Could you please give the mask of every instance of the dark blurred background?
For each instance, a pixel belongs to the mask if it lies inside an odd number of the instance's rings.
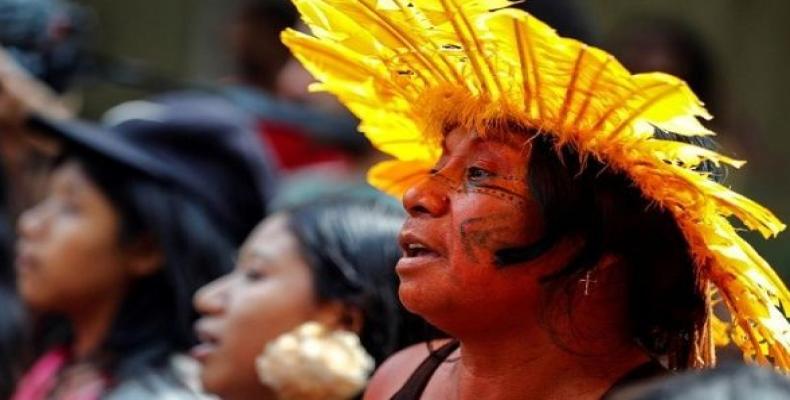
[[[718,132],[726,153],[750,161],[743,169],[730,174],[729,184],[773,210],[783,221],[790,221],[789,149],[790,143],[790,77],[786,71],[790,58],[790,0],[743,1],[739,0],[570,0],[576,11],[572,24],[582,24],[581,36],[615,53],[632,70],[662,69],[684,76],[717,116],[710,124]],[[233,73],[229,44],[229,24],[241,0],[80,0],[81,4],[93,9],[98,30],[93,45],[101,56],[122,66],[111,71],[114,83],[103,80],[87,84],[84,89],[82,114],[93,119],[118,102],[183,85],[212,85]],[[786,233],[774,240],[765,241],[749,233],[747,237],[786,278],[790,276],[790,236]],[[553,0],[526,0],[527,6],[544,7]]]

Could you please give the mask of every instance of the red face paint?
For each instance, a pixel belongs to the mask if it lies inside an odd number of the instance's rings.
[[[497,268],[494,262],[494,253],[503,248],[520,246],[538,241],[543,236],[544,229],[538,205],[531,199],[527,184],[527,169],[529,150],[526,137],[519,141],[480,137],[462,129],[454,129],[445,138],[443,155],[430,175],[406,192],[403,203],[410,216],[402,229],[401,244],[405,254],[396,268],[401,280],[400,296],[407,308],[452,334],[458,331],[485,328],[487,323],[506,316],[516,317],[515,313],[529,313],[537,307],[540,291],[539,278],[558,266],[553,257],[542,257],[532,262],[505,269]]]

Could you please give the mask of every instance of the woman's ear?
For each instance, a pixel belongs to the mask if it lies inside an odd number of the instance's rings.
[[[338,301],[332,301],[322,304],[319,308],[314,319],[329,329],[340,329],[360,334],[364,320],[361,310],[353,306],[348,305]]]
[[[135,240],[130,244],[125,247],[125,257],[127,273],[131,276],[137,278],[151,275],[159,270],[162,266],[164,262],[164,255],[162,251],[155,241],[149,235],[145,237]]]

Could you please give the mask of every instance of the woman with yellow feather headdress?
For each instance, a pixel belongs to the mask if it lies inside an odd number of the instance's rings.
[[[320,82],[316,87],[335,94],[362,120],[360,128],[377,148],[395,157],[371,169],[368,180],[384,191],[401,197],[409,216],[400,237],[404,255],[398,265],[401,299],[408,308],[457,338],[438,347],[414,347],[396,356],[376,374],[367,398],[548,398],[599,398],[627,376],[658,374],[662,371],[712,367],[716,364],[715,347],[733,341],[749,361],[790,371],[790,293],[768,264],[735,232],[734,220],[771,238],[786,227],[771,212],[718,182],[723,164],[738,168],[743,163],[710,150],[709,131],[697,119],[711,117],[684,82],[665,73],[631,74],[607,52],[561,36],[526,12],[506,8],[508,0],[293,0],[313,34],[284,31],[283,40]]]

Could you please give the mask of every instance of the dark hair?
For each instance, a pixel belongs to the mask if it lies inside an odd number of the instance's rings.
[[[577,152],[570,146],[563,146],[558,150],[550,135],[537,135],[532,142],[528,168],[528,184],[542,212],[546,229],[545,236],[557,238],[572,235],[581,236],[583,243],[571,262],[559,271],[543,278],[551,296],[561,293],[576,295],[579,279],[593,269],[606,254],[616,255],[627,273],[627,319],[634,340],[653,357],[665,361],[671,369],[689,367],[694,335],[705,321],[706,303],[696,280],[696,267],[688,245],[672,213],[646,198],[625,174],[613,170],[592,157],[583,164]],[[657,137],[672,140],[681,140],[678,136],[658,131]],[[571,302],[549,302],[570,307]],[[712,176],[723,176],[721,172],[711,171]],[[708,143],[696,142],[707,147]]]
[[[296,8],[290,1],[284,0],[247,0],[241,7],[239,11],[239,17],[253,23],[265,23],[273,31],[278,32],[295,25],[298,19],[298,14]]]
[[[8,209],[7,198],[8,195],[6,186],[5,175],[2,167],[0,164],[0,285],[6,285],[10,287],[14,286],[14,273],[12,263],[12,252],[14,237],[10,213]]]
[[[749,400],[756,399],[769,400],[790,398],[790,381],[783,374],[765,367],[735,363],[726,363],[715,368],[691,371],[680,374],[673,374],[659,379],[655,379],[628,386],[616,392],[611,396],[611,400]]]
[[[0,284],[0,323],[0,398],[6,399],[11,397],[16,383],[23,373],[23,368],[28,359],[28,340],[29,334],[27,330],[28,324],[27,316],[17,295],[10,287]]]
[[[237,49],[236,60],[238,71],[243,78],[252,79],[264,82],[268,86],[274,84],[275,76],[291,57],[289,50],[279,39],[280,32],[287,28],[295,26],[298,16],[295,6],[289,0],[249,0],[242,4],[237,13],[236,22],[253,30],[251,34],[256,43],[241,49]]]
[[[23,367],[27,361],[27,320],[21,303],[14,290],[14,272],[12,262],[12,250],[14,237],[11,225],[11,219],[6,206],[6,190],[2,166],[0,166],[0,311],[0,364],[0,398],[10,398],[17,380],[23,371]]]
[[[122,245],[141,240],[151,240],[163,254],[163,264],[156,272],[133,282],[118,311],[98,355],[105,368],[112,374],[116,381],[165,364],[174,352],[186,350],[196,342],[191,325],[196,316],[191,299],[198,288],[231,270],[234,251],[240,243],[234,243],[229,233],[213,221],[196,200],[167,184],[121,167],[98,155],[72,148],[59,163],[75,160],[112,203],[120,215],[121,222],[119,240]]]
[[[314,287],[320,301],[337,300],[361,310],[364,319],[360,334],[362,344],[373,357],[378,365],[394,352],[405,347],[434,337],[438,332],[417,316],[406,311],[397,298],[398,282],[394,268],[401,255],[397,242],[397,235],[404,221],[405,215],[402,209],[379,200],[353,198],[332,198],[302,205],[287,212],[289,230],[295,235],[302,247],[303,253],[312,270]]]
[[[592,44],[595,40],[596,36],[595,27],[589,15],[579,6],[579,2],[572,0],[553,0],[551,1],[536,1],[516,2],[510,7],[524,10],[553,27],[561,36],[573,38],[583,42]]]

